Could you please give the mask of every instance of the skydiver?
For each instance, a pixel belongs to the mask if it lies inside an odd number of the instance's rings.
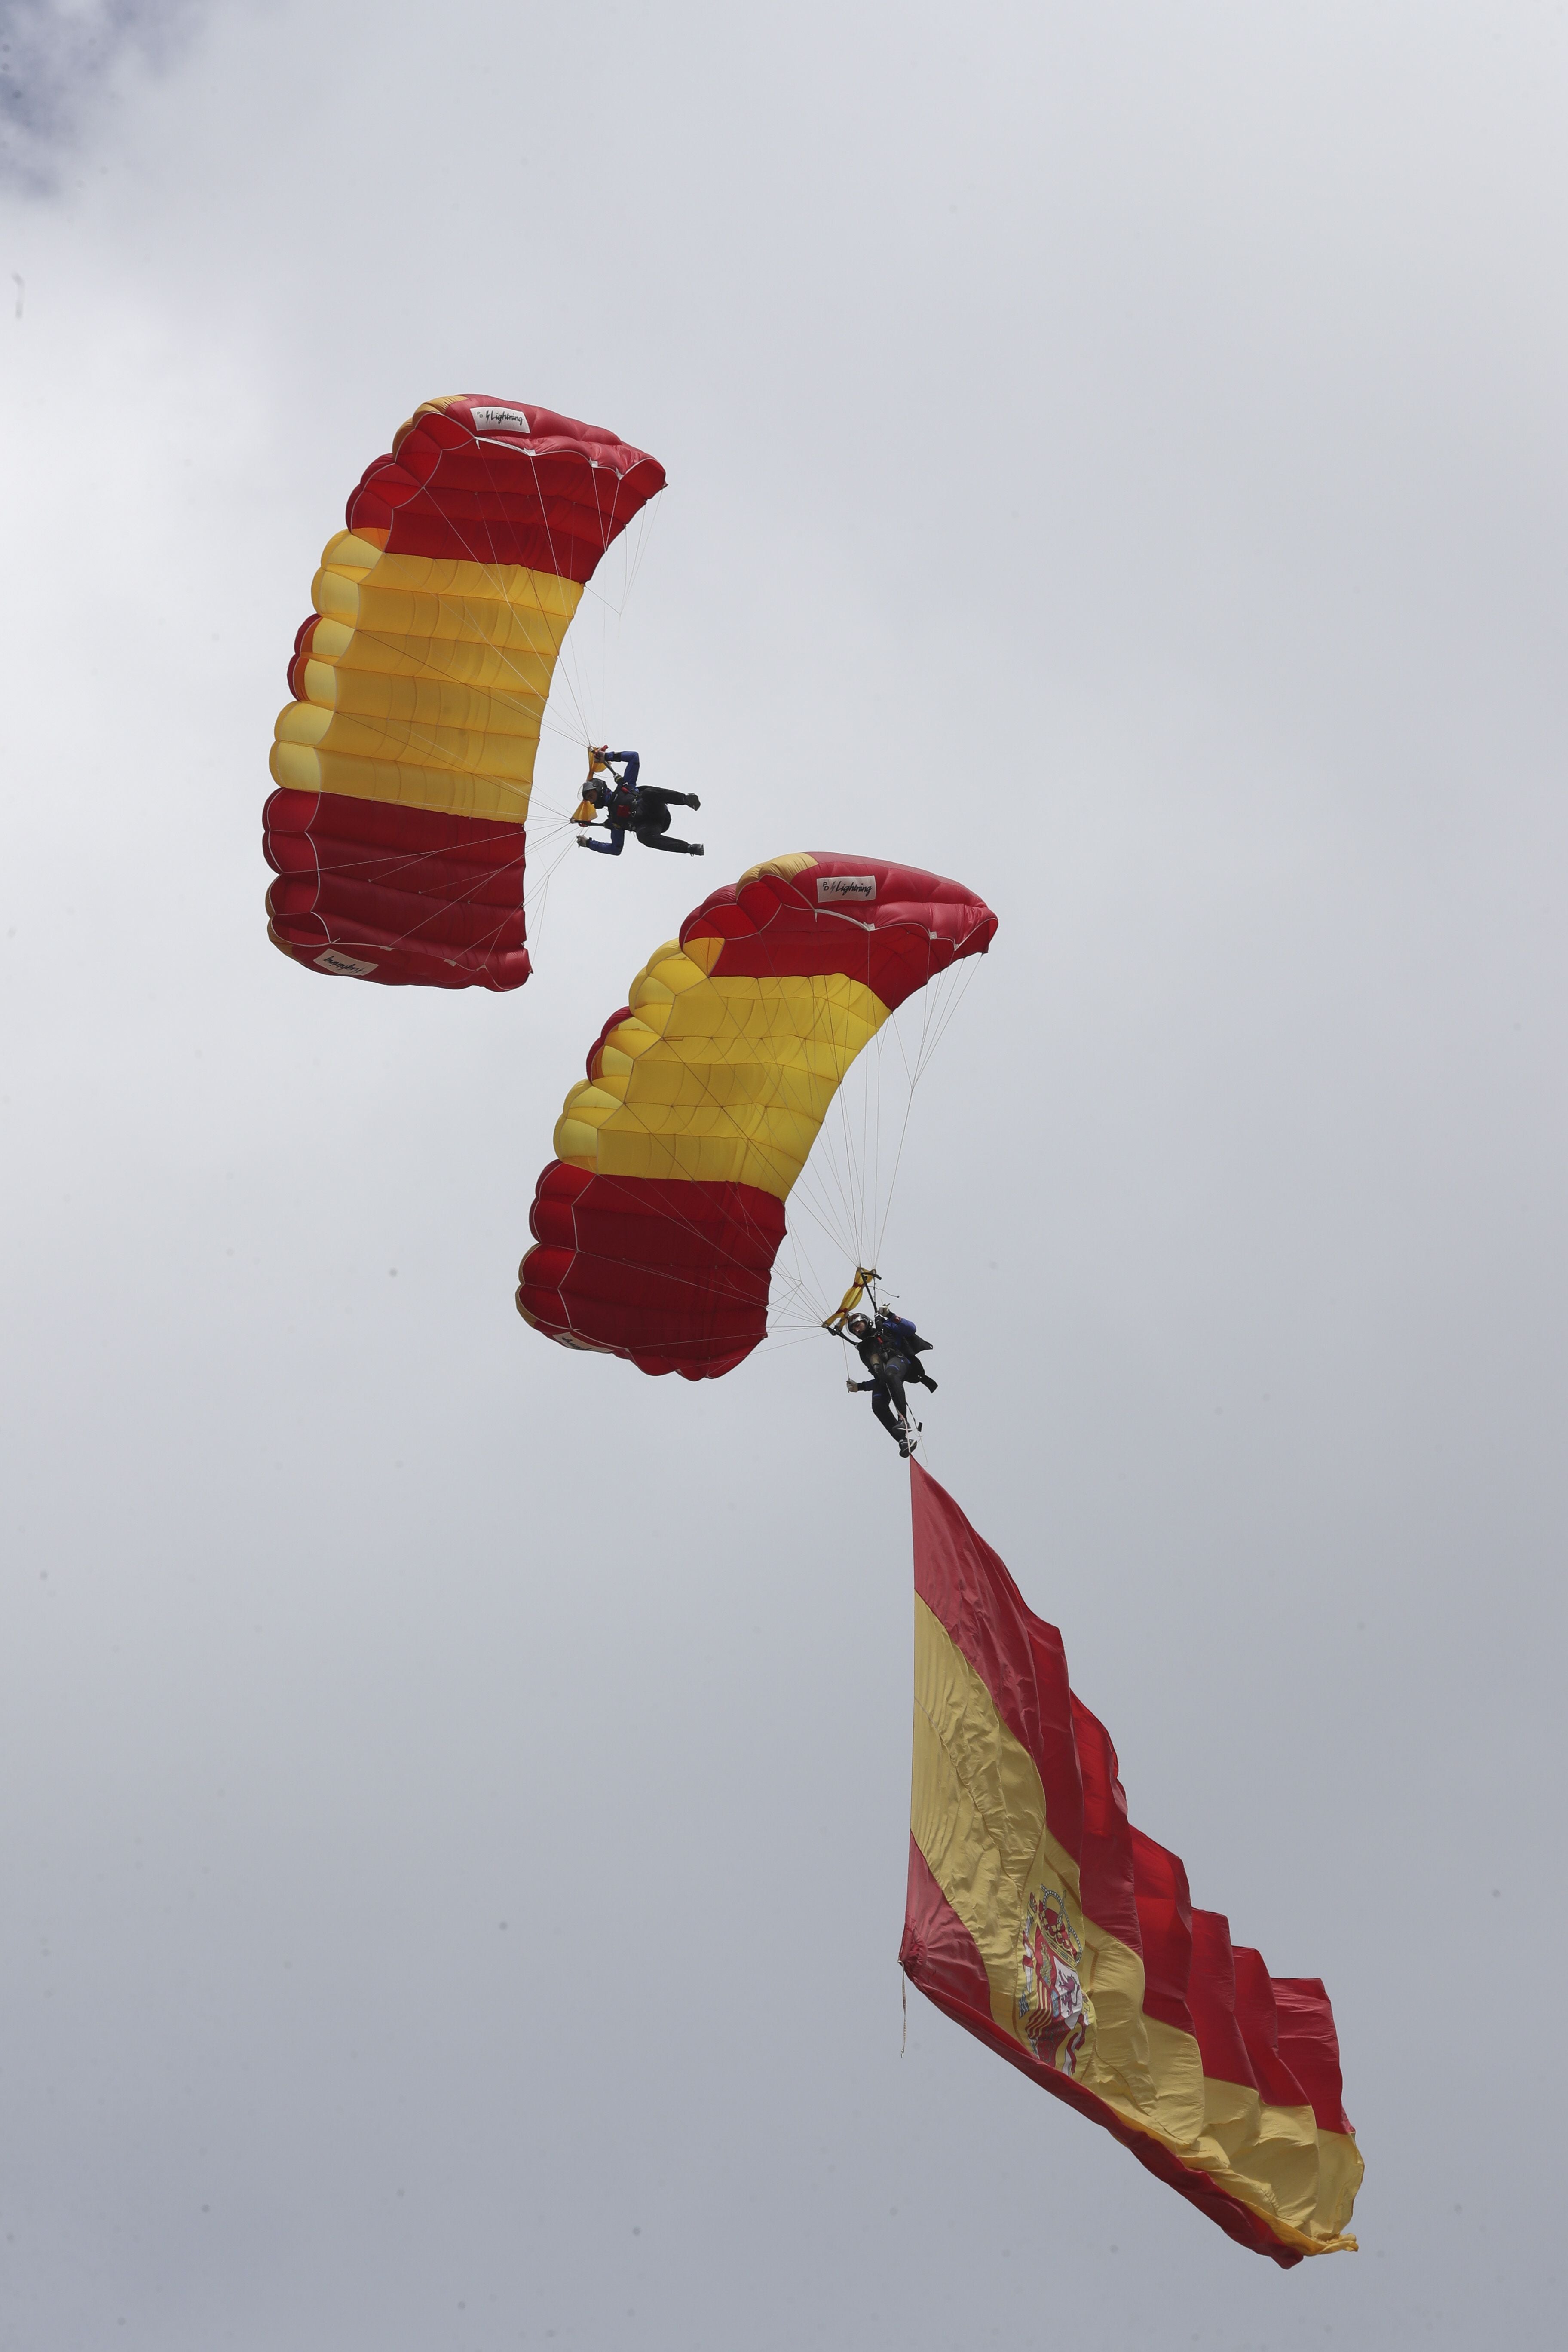
[[[585,830],[578,835],[577,845],[602,855],[619,856],[627,830],[646,847],[674,854],[704,855],[704,845],[668,836],[671,805],[701,806],[698,795],[639,785],[640,755],[636,751],[612,752],[605,747],[592,747],[588,780],[584,788],[583,801],[572,822],[584,827],[599,825],[600,820],[584,813],[591,808],[604,812],[602,822],[610,837],[604,844],[589,838]],[[608,784],[596,781],[602,772],[612,779]]]
[[[912,1321],[879,1307],[874,1322],[863,1313],[850,1314],[843,1328],[856,1345],[861,1362],[872,1377],[863,1381],[847,1381],[848,1393],[871,1393],[873,1413],[899,1444],[900,1456],[907,1459],[913,1452],[917,1442],[906,1402],[905,1384],[916,1381],[934,1394],[938,1385],[918,1362],[919,1355],[932,1344],[920,1337]]]

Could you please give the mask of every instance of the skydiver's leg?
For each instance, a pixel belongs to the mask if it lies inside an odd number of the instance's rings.
[[[670,806],[679,805],[698,808],[701,805],[698,796],[664,788],[642,787],[641,798],[645,804],[656,804],[666,810]]]
[[[873,1413],[895,1442],[901,1445],[904,1442],[904,1430],[900,1417],[896,1415],[888,1389],[879,1382],[872,1389],[871,1395]]]
[[[703,845],[693,845],[668,835],[639,831],[637,836],[643,846],[651,849],[686,855],[704,855]]]
[[[611,829],[607,840],[600,841],[584,833],[579,835],[581,845],[597,854],[616,856],[620,856],[624,845],[625,835],[624,830]]]

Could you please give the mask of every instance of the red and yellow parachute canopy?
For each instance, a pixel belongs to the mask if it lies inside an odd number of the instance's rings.
[[[658,462],[599,428],[515,402],[467,394],[424,403],[349,498],[345,530],[327,543],[288,673],[292,699],[278,718],[270,765],[277,786],[264,811],[264,853],[278,877],[267,896],[270,937],[285,952],[312,969],[384,982],[512,990],[529,977],[523,908],[524,829],[544,708],[565,633],[600,558],[666,480]]]
[[[785,1230],[784,1205],[847,1069],[899,1004],[955,962],[988,949],[997,919],[974,894],[950,879],[877,859],[816,852],[772,858],[709,897],[634,979],[627,1005],[611,1016],[588,1056],[587,1077],[569,1093],[530,1217],[536,1243],[521,1265],[517,1307],[526,1320],[562,1344],[623,1354],[645,1371],[711,1379],[735,1367],[765,1336],[771,1270]]]

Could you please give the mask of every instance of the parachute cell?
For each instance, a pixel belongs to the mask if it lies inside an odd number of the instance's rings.
[[[423,404],[349,498],[345,530],[327,544],[288,673],[292,699],[278,719],[270,764],[277,787],[264,814],[264,854],[279,877],[267,895],[270,935],[286,953],[314,969],[385,982],[511,990],[525,981],[523,834],[543,712],[564,635],[600,558],[665,481],[658,462],[601,429],[517,403],[466,394]]]
[[[997,919],[970,890],[929,873],[873,859],[823,853],[773,858],[708,898],[635,978],[628,1004],[611,1017],[588,1057],[587,1078],[569,1093],[530,1217],[537,1244],[521,1262],[517,1304],[526,1320],[563,1344],[624,1354],[647,1372],[714,1378],[735,1367],[765,1336],[771,1268],[785,1229],[784,1206],[847,1067],[898,1005],[956,961],[988,949]]]

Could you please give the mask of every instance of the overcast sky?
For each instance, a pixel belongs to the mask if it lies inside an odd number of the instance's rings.
[[[611,6],[29,7],[0,9],[4,832],[0,858],[7,1268],[0,1727],[0,2343],[22,2352],[488,2352],[519,2344],[720,2351],[1536,2345],[1561,2325],[1564,1305],[1564,9],[1522,5]],[[1326,1978],[1366,2164],[1359,2253],[1281,2273],[1251,2258],[912,1995],[900,2057],[911,1620],[906,1479],[828,1342],[775,1348],[700,1389],[544,1345],[510,1297],[559,1101],[631,974],[705,890],[794,847],[876,852],[972,883],[1002,923],[916,1105],[887,1243],[900,1295],[936,1341],[926,1458],[1065,1638],[1076,1685],[1117,1739],[1132,1811],[1276,1970]],[[529,399],[614,428],[669,470],[598,709],[655,780],[700,791],[707,864],[576,858],[557,877],[521,994],[448,996],[318,982],[268,946],[258,820],[286,656],[349,488],[421,397],[462,389]],[[540,799],[568,797],[576,752],[548,738]]]

